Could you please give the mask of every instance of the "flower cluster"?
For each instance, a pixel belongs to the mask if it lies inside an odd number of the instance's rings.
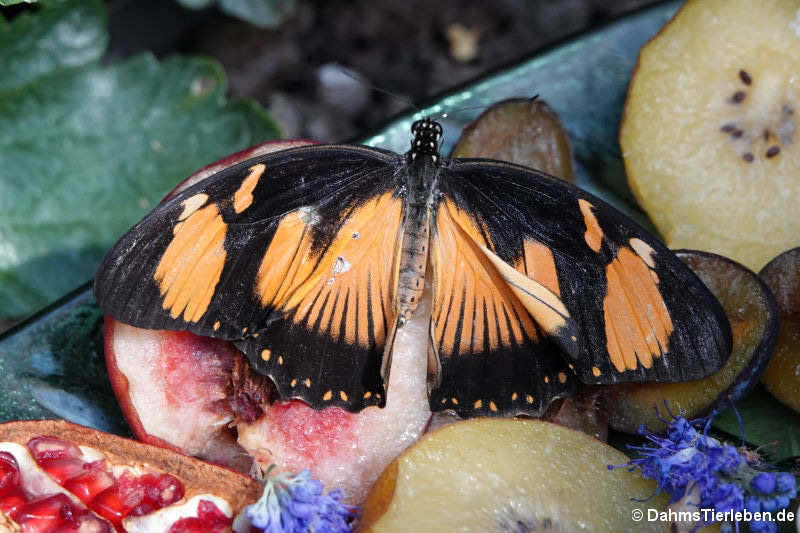
[[[720,442],[697,428],[710,426],[707,420],[688,421],[681,416],[670,421],[664,437],[648,431],[643,427],[638,431],[652,444],[630,448],[637,451],[640,457],[623,466],[640,469],[643,477],[656,480],[659,491],[663,490],[671,496],[671,503],[680,500],[688,494],[698,495],[700,501],[689,501],[700,509],[714,509],[718,512],[741,512],[745,510],[751,513],[773,512],[786,507],[797,492],[795,477],[788,473],[761,471],[756,454]],[[748,523],[754,533],[778,532],[777,524],[771,521],[753,520]],[[737,529],[738,525],[724,524],[723,531]]]
[[[351,525],[355,518],[355,508],[342,502],[343,495],[340,490],[335,490],[323,495],[323,485],[319,480],[312,478],[309,470],[304,470],[297,474],[285,473],[270,476],[273,466],[267,471],[264,492],[257,502],[246,507],[244,513],[253,528],[268,533],[298,533],[302,532],[323,533],[345,533],[351,531]]]

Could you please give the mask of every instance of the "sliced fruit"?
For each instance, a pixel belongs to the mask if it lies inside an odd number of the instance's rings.
[[[537,99],[513,99],[494,104],[465,127],[459,140],[451,153],[451,157],[480,157],[512,162],[530,167],[570,182],[574,181],[571,149],[568,136],[556,114],[544,101]]]
[[[198,456],[243,472],[251,472],[254,457],[263,469],[275,463],[280,471],[298,471],[307,468],[328,487],[342,489],[351,503],[359,503],[374,480],[388,463],[423,433],[431,415],[426,394],[426,363],[428,324],[423,310],[397,334],[391,369],[392,378],[385,408],[368,408],[358,413],[350,413],[338,408],[315,410],[300,401],[276,401],[274,387],[269,380],[250,371],[248,361],[232,344],[183,332],[148,330],[131,327],[105,316],[105,352],[109,377],[124,414],[136,436],[143,441]],[[180,185],[176,191],[225,167],[267,151],[309,143],[288,141],[284,143],[269,143],[254,151],[236,154],[197,173]]]
[[[629,531],[633,526],[638,531],[663,531],[664,524],[657,522],[632,522],[632,512],[644,506],[631,498],[647,498],[655,492],[655,484],[625,469],[608,470],[607,465],[626,464],[628,459],[624,454],[583,433],[543,421],[515,419],[483,419],[479,418],[448,425],[426,436],[391,463],[376,482],[363,504],[360,530],[377,532],[408,531],[442,532],[459,531],[501,532],[510,531]],[[666,503],[663,495],[647,501],[646,508],[663,509]]]
[[[762,378],[762,382],[767,390],[778,400],[796,411],[800,412],[800,248],[794,248],[781,254],[768,263],[759,274],[775,295],[780,314],[780,331],[776,350]]]
[[[27,421],[0,424],[0,460],[6,483],[4,494],[0,499],[0,509],[27,532],[85,532],[108,533],[114,531],[145,532],[166,531],[174,524],[184,519],[192,519],[208,531],[216,531],[224,515],[226,528],[231,525],[234,513],[258,498],[262,484],[243,475],[166,450],[61,421]],[[69,469],[52,468],[54,462],[74,462]]]
[[[693,270],[720,301],[730,321],[733,335],[733,345],[731,357],[720,370],[701,380],[678,383],[624,383],[600,389],[611,427],[634,434],[641,424],[656,432],[666,429],[663,419],[669,418],[669,413],[680,414],[689,419],[704,415],[715,409],[723,409],[730,400],[738,400],[758,381],[776,347],[778,327],[778,311],[772,292],[752,271],[733,261],[718,255],[695,251],[677,251],[677,255]]]
[[[583,432],[601,441],[606,441],[608,436],[608,416],[606,411],[603,407],[603,399],[599,391],[588,388],[581,388],[572,396],[557,400],[552,403],[542,419],[573,429]]]
[[[800,228],[800,217],[793,216],[800,193],[800,155],[796,130],[800,107],[800,54],[800,29],[797,0],[771,0],[757,3],[747,0],[692,0],[643,48],[630,86],[620,137],[630,187],[670,247],[702,249],[728,256],[755,270],[777,254],[796,244]]]

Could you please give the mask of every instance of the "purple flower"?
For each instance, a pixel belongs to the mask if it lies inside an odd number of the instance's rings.
[[[664,436],[657,435],[642,427],[639,431],[648,441],[647,445],[629,448],[638,452],[639,456],[626,465],[608,466],[612,468],[624,466],[632,470],[638,468],[644,478],[653,479],[657,482],[657,491],[666,491],[671,497],[671,502],[676,502],[690,493],[699,495],[691,503],[702,509],[713,509],[719,512],[746,510],[751,513],[763,511],[775,511],[787,507],[797,493],[797,484],[794,476],[788,473],[766,472],[760,459],[755,453],[724,444],[702,431],[710,425],[708,420],[687,421],[684,417],[672,417]],[[775,522],[751,520],[750,525],[752,531],[770,533],[778,530]],[[723,531],[738,531],[738,525],[723,524]]]
[[[319,480],[312,478],[308,469],[296,474],[285,473],[269,476],[274,466],[267,471],[264,491],[259,501],[244,508],[244,514],[252,526],[268,533],[298,533],[302,532],[323,533],[346,533],[351,531],[351,525],[355,518],[355,508],[343,503],[343,493],[339,490],[330,491],[326,496],[323,492],[323,485]]]
[[[763,494],[768,495],[772,494],[776,487],[777,483],[776,477],[774,474],[767,472],[761,472],[754,477],[751,481],[751,486]]]

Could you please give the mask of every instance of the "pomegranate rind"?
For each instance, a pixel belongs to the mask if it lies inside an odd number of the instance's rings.
[[[237,511],[258,499],[261,493],[262,485],[252,478],[225,468],[183,455],[172,450],[146,444],[96,430],[61,420],[42,420],[40,421],[15,421],[0,424],[0,442],[27,443],[31,438],[44,435],[53,436],[83,446],[99,450],[112,465],[145,465],[174,475],[181,481],[185,490],[185,498],[189,499],[198,494],[212,494],[221,496],[228,502],[233,510]]]

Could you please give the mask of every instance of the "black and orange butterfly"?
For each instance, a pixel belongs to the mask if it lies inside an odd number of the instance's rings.
[[[272,378],[282,398],[301,398],[314,407],[341,406],[354,412],[370,405],[383,406],[394,334],[416,310],[429,271],[432,291],[428,369],[430,406],[434,410],[452,409],[462,416],[541,414],[551,400],[571,392],[576,378],[585,383],[611,383],[636,380],[680,381],[700,378],[719,368],[730,354],[731,330],[721,306],[699,279],[657,239],[601,200],[573,186],[524,167],[494,160],[440,158],[441,125],[425,118],[414,123],[412,147],[406,155],[360,146],[315,144],[259,156],[221,171],[163,202],[133,228],[107,253],[95,280],[96,301],[114,318],[137,327],[185,330],[234,342],[248,357],[254,370]]]

